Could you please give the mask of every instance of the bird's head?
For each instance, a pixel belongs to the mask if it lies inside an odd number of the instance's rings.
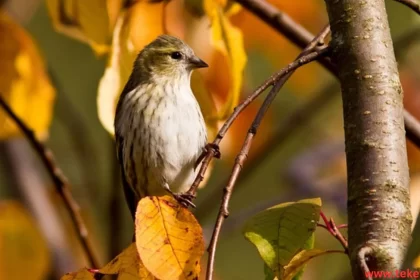
[[[146,73],[155,77],[181,76],[185,75],[189,77],[193,69],[208,67],[206,63],[194,54],[194,52],[188,45],[178,38],[168,35],[161,35],[145,47],[139,54],[134,65],[134,69],[140,70],[142,74],[146,74]]]

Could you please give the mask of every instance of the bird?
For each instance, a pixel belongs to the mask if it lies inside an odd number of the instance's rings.
[[[191,74],[196,69],[208,67],[208,64],[196,56],[192,48],[180,39],[169,35],[160,35],[139,52],[133,64],[132,72],[120,95],[116,108],[114,126],[118,161],[120,166],[125,197],[131,214],[134,220],[137,204],[141,198],[148,196],[161,196],[169,194],[173,195],[178,201],[185,202],[184,192],[189,189],[197,173],[196,164],[206,146],[207,140],[207,134],[205,122],[199,105],[191,88]]]

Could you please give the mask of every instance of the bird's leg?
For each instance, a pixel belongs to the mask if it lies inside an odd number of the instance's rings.
[[[221,155],[220,150],[218,145],[211,143],[207,143],[202,152],[196,161],[194,166],[194,170],[196,169],[201,162],[209,152],[211,150],[213,151],[214,155],[215,158],[220,159]]]
[[[187,208],[189,207],[196,208],[195,204],[192,202],[193,196],[186,193],[174,193],[170,188],[168,184],[168,183],[165,182],[163,185],[164,189],[168,192],[182,205]]]

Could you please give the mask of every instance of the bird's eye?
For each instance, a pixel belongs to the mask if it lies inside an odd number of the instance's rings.
[[[181,52],[175,52],[171,53],[171,58],[174,59],[178,60],[182,58],[182,56]]]

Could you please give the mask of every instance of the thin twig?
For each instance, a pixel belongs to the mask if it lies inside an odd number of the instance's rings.
[[[272,151],[276,149],[286,142],[290,137],[311,119],[318,112],[336,97],[340,91],[340,86],[335,80],[333,82],[317,92],[312,99],[300,106],[288,116],[284,117],[282,122],[276,130],[273,136],[269,138],[259,153],[254,156],[251,163],[245,166],[241,173],[241,177],[237,181],[237,187],[246,186],[240,182],[246,182],[256,169],[260,167],[263,162],[272,154]],[[396,55],[397,59],[403,59],[403,55],[407,51],[406,47],[415,43],[420,37],[420,28],[413,28],[397,38],[394,42]],[[209,214],[208,209],[214,208],[214,201],[217,201],[219,197],[219,190],[223,187],[215,187],[206,196],[205,200],[201,201],[194,213],[199,220]],[[414,131],[418,132],[417,136],[406,136],[410,139],[420,139],[420,129],[415,129],[416,122],[411,123],[406,115],[406,126],[412,126],[407,130],[407,134],[413,133]],[[225,186],[227,182],[225,180],[220,184]],[[261,209],[256,206],[255,209]],[[254,213],[252,210],[248,213]],[[420,145],[419,141],[418,146]]]
[[[63,200],[65,207],[68,211],[80,241],[89,261],[90,265],[94,267],[100,267],[100,264],[94,253],[93,248],[88,237],[88,231],[86,226],[80,213],[80,208],[79,206],[72,196],[67,178],[66,178],[61,170],[56,163],[52,152],[36,139],[36,137],[31,129],[17,116],[0,95],[0,105],[17,125],[26,137],[40,157],[53,181],[57,191]]]
[[[249,11],[258,17],[263,21],[281,34],[287,37],[293,43],[302,48],[306,47],[313,37],[313,35],[303,27],[296,22],[285,13],[280,11],[273,5],[263,0],[234,0]],[[336,66],[327,58],[322,58],[318,60],[320,64],[330,71],[333,75],[337,76]],[[407,133],[407,138],[419,148],[420,138],[417,137],[417,134],[410,131],[411,127],[409,126],[405,126]],[[410,0],[401,0],[405,2]],[[405,117],[404,120],[406,122]]]
[[[362,277],[364,276],[366,279],[371,280],[372,280],[372,277],[368,275],[370,275],[370,270],[367,264],[367,259],[369,255],[373,253],[373,249],[371,247],[367,247],[367,246],[359,249],[357,257],[358,264],[361,269],[361,272],[362,270],[364,274]]]
[[[337,95],[333,93],[340,90],[339,85],[335,82],[320,90],[320,94],[316,93],[312,99],[299,107],[289,115],[284,118],[272,137],[270,137],[262,148],[262,150],[254,156],[249,164],[245,166],[237,183],[241,184],[236,187],[246,186],[240,182],[246,182],[256,169],[260,167],[263,162],[271,155],[273,150],[285,143],[291,136],[305,125],[308,121],[312,119],[314,115],[327,105]],[[218,200],[220,188],[212,188],[209,194],[206,195],[206,199],[199,205],[194,213],[197,218],[200,219],[209,213],[208,209],[214,208],[214,201]],[[226,179],[220,184],[226,185]]]
[[[243,110],[270,86],[276,83],[293,71],[301,66],[321,57],[326,54],[329,50],[327,46],[314,52],[308,53],[304,55],[270,77],[240,104],[235,108],[233,113],[229,117],[219,131],[215,139],[208,148],[204,157],[201,163],[200,169],[196,178],[191,187],[187,193],[190,197],[195,197],[199,185],[203,179],[206,171],[211,161],[218,153],[217,148],[223,138],[232,124]]]
[[[419,147],[420,145],[420,124],[418,120],[407,111],[405,109],[404,114],[405,126],[406,130],[406,134],[407,138],[411,139],[412,142]]]
[[[395,1],[400,3],[408,7],[418,14],[420,15],[420,4],[418,3],[414,0],[395,0]]]
[[[324,213],[321,210],[320,215],[325,224],[317,223],[317,226],[321,227],[327,230],[334,238],[338,240],[344,249],[346,254],[348,254],[348,243],[347,239],[343,236],[339,230],[339,228],[343,228],[348,226],[347,225],[343,225],[337,226],[336,225],[333,219],[328,220]]]
[[[256,116],[249,130],[240,152],[236,158],[235,163],[228,182],[224,190],[222,201],[216,221],[210,243],[208,249],[209,256],[208,258],[206,280],[211,280],[213,277],[215,257],[216,249],[222,227],[224,220],[228,217],[229,213],[228,207],[234,187],[248,154],[254,137],[264,116],[278,92],[284,84],[291,72],[299,66],[288,71],[280,71],[279,73],[283,72],[283,75],[279,77],[265,99]],[[330,30],[328,25],[305,49],[291,65],[302,60],[312,54],[318,54],[311,57],[311,60],[305,59],[306,64],[328,53],[328,47],[312,52],[311,51],[316,48],[319,41],[324,39]],[[218,144],[226,132],[232,122],[233,122],[240,112],[238,106],[232,115],[224,125],[216,138],[217,143],[213,142],[213,146]],[[254,93],[249,96],[254,96],[258,89]],[[245,102],[240,105],[241,107]]]

